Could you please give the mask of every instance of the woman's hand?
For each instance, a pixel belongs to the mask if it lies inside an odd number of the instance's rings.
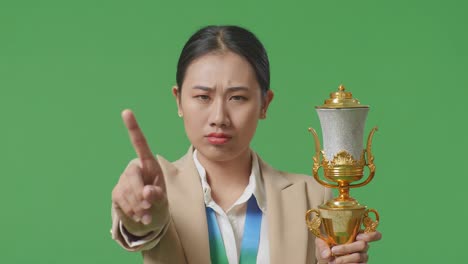
[[[330,249],[329,245],[321,239],[315,238],[316,252],[317,259],[319,264],[331,263],[335,264],[352,263],[368,263],[368,256],[367,252],[369,248],[368,242],[371,242],[380,240],[382,236],[380,232],[376,231],[377,232],[365,233],[361,233],[356,237],[356,241],[352,243],[343,245],[339,245],[335,246]]]
[[[122,174],[118,182],[112,192],[112,204],[124,226],[127,231],[136,236],[143,236],[158,229],[162,225],[167,222],[169,216],[167,199],[164,178],[160,166],[158,162],[152,153],[140,128],[133,114],[129,109],[122,112],[122,118],[127,128],[133,146],[139,159],[132,160]]]

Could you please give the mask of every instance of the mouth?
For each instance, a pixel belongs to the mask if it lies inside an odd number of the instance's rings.
[[[222,133],[211,133],[206,136],[206,137],[209,143],[213,144],[214,145],[221,145],[226,143],[232,138],[230,135]]]

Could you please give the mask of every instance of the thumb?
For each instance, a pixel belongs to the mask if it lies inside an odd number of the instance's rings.
[[[143,189],[143,193],[142,193],[144,201],[148,202],[143,204],[144,209],[147,209],[151,207],[151,205],[161,200],[165,197],[165,194],[163,188],[159,186],[155,185],[145,185]]]
[[[143,189],[143,198],[142,207],[146,210],[142,218],[142,222],[144,225],[148,225],[152,223],[154,219],[163,219],[163,217],[169,215],[168,208],[168,201],[164,190],[161,186],[153,185],[146,185]]]
[[[319,238],[317,238],[315,239],[316,251],[316,256],[319,263],[329,263],[327,262],[331,260],[331,251],[329,245],[323,240]]]

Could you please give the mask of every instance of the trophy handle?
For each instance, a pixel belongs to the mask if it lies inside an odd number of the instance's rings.
[[[363,224],[365,228],[364,233],[366,233],[375,232],[377,227],[379,223],[379,216],[378,212],[374,209],[369,209],[365,212],[363,220]],[[374,213],[375,217],[375,220],[371,220],[373,219],[369,217],[368,213]]]
[[[323,152],[320,150],[321,146],[320,145],[320,141],[316,132],[313,128],[312,128],[307,129],[311,132],[314,138],[315,144],[315,154],[313,157],[313,176],[317,182],[326,187],[331,188],[337,188],[340,186],[331,184],[320,179],[319,176],[318,172],[320,168],[321,167],[322,167],[323,156]]]
[[[325,241],[327,240],[322,236],[322,235],[320,231],[321,220],[320,213],[317,209],[311,209],[307,211],[305,216],[307,225],[310,231],[317,237]],[[317,215],[314,217],[310,220],[310,215],[311,213],[315,213]]]
[[[366,180],[360,183],[356,184],[349,185],[350,188],[354,188],[364,186],[368,184],[373,178],[375,173],[375,170],[374,157],[371,151],[373,135],[378,129],[378,127],[374,127],[371,131],[368,137],[366,149],[365,150],[367,162],[365,166],[367,166],[368,167],[370,171],[368,176]]]

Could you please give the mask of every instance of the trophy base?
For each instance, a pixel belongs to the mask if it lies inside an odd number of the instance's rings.
[[[367,209],[367,207],[359,204],[355,199],[351,198],[344,200],[339,198],[335,198],[319,206],[318,209],[310,209],[306,214],[306,220],[309,230],[316,236],[322,239],[332,246],[351,243],[355,241],[356,237],[360,230],[361,224],[364,224],[365,229],[364,233],[374,232],[379,222],[379,214],[373,209]],[[369,216],[368,213],[374,213],[376,220],[372,220]],[[311,219],[309,218],[313,212],[317,215]]]
[[[341,208],[331,207],[326,204],[319,206],[319,210],[322,223],[323,232],[320,233],[326,234],[323,238],[331,245],[345,244],[352,243],[355,239],[360,229],[361,224],[363,216],[366,211],[366,207],[359,205],[353,208]]]

